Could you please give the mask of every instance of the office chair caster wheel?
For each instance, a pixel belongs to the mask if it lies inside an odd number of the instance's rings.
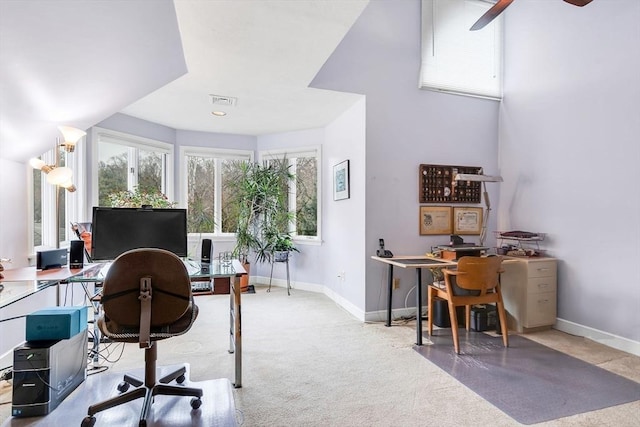
[[[92,427],[94,426],[96,422],[96,418],[92,416],[87,416],[82,420],[81,427]]]
[[[185,380],[186,379],[185,375],[181,375],[175,379],[178,384],[182,384]]]
[[[190,402],[192,409],[195,409],[193,410],[200,408],[202,401],[200,398],[195,397],[193,398],[192,398]]]
[[[130,384],[125,381],[118,383],[117,389],[122,393],[126,392],[129,389],[130,385]]]

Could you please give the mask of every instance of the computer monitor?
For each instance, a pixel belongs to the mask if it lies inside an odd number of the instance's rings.
[[[187,214],[186,209],[179,209],[123,208],[94,207],[92,218],[92,234],[91,257],[93,261],[108,261],[131,249],[148,247],[168,250],[180,257],[187,257]]]

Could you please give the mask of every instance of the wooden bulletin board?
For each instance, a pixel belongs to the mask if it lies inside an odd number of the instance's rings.
[[[481,174],[482,167],[466,166],[438,165],[421,164],[419,168],[419,203],[481,203],[481,182],[471,181],[455,181],[454,178],[457,173],[467,174]]]

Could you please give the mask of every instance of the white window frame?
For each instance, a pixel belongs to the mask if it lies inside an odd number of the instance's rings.
[[[65,165],[73,171],[72,181],[78,190],[73,193],[46,182],[47,174],[41,173],[42,229],[42,245],[36,246],[34,241],[35,221],[33,206],[35,196],[34,192],[33,169],[28,166],[26,180],[28,191],[27,191],[29,203],[28,216],[28,228],[29,238],[28,243],[29,253],[34,254],[39,250],[56,247],[56,217],[55,208],[57,191],[65,191],[65,222],[70,226],[64,228],[65,232],[61,237],[60,248],[66,248],[70,246],[69,241],[75,237],[72,233],[70,223],[79,221],[82,217],[85,204],[86,185],[86,170],[85,166],[86,148],[85,136],[78,141],[74,152],[68,153],[62,148],[57,146],[42,154],[40,158],[48,165],[54,165],[56,160],[56,149],[65,154]]]
[[[315,157],[317,164],[317,173],[316,177],[317,183],[317,236],[300,236],[296,234],[295,218],[288,228],[294,241],[298,243],[320,244],[322,240],[322,226],[321,222],[322,214],[322,206],[321,202],[322,198],[321,176],[322,164],[322,150],[320,145],[313,146],[264,150],[258,152],[258,158],[261,163],[270,160],[282,159],[284,155],[295,167],[295,157]],[[290,184],[289,210],[295,213],[296,209],[296,183],[294,179]]]
[[[174,151],[175,149],[173,144],[129,134],[102,128],[94,127],[92,131],[92,192],[91,199],[93,206],[97,206],[99,201],[99,194],[98,177],[99,173],[98,162],[99,144],[102,142],[121,145],[127,147],[129,152],[128,161],[131,164],[137,164],[138,149],[153,151],[161,153],[166,155],[165,162],[165,173],[162,179],[162,193],[171,201],[176,201],[174,191]],[[127,173],[128,187],[131,192],[137,184],[137,170],[136,173]]]
[[[179,153],[180,196],[180,205],[186,208],[188,205],[188,175],[187,171],[188,167],[187,160],[187,156],[194,156],[212,158],[215,162],[215,175],[214,180],[215,184],[214,195],[215,198],[214,203],[215,208],[214,217],[215,224],[214,229],[214,233],[189,233],[189,242],[196,236],[199,238],[209,238],[215,240],[233,240],[235,237],[235,233],[224,233],[220,230],[222,226],[221,221],[222,212],[221,199],[222,191],[221,187],[222,183],[222,171],[221,162],[224,160],[242,160],[250,162],[254,162],[254,152],[250,150],[224,149],[218,148],[191,146],[180,146]]]
[[[483,0],[422,0],[422,58],[419,82],[419,87],[423,89],[497,100],[502,100],[503,60],[503,16],[499,16],[485,27],[476,31],[469,31],[470,27],[494,4]]]

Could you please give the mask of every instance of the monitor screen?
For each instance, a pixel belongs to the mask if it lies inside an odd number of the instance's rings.
[[[91,257],[93,261],[108,261],[131,249],[147,247],[164,249],[172,252],[180,257],[187,257],[187,216],[186,209],[154,209],[93,207]]]

